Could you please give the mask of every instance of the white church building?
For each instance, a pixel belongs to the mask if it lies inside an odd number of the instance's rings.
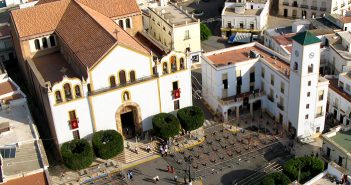
[[[95,132],[100,130],[113,129],[123,134],[126,139],[142,133],[152,128],[152,117],[161,112],[172,112],[184,107],[192,105],[190,64],[185,53],[172,51],[165,53],[138,32],[142,30],[141,12],[135,1],[113,0],[104,0],[98,3],[109,5],[109,9],[101,9],[95,1],[85,0],[61,0],[49,2],[40,1],[36,6],[10,12],[16,51],[22,71],[25,75],[30,90],[41,109],[57,145],[73,139],[88,138]]]
[[[224,121],[228,120],[232,115],[238,117],[245,111],[249,112],[253,114],[255,109],[262,110],[266,112],[296,136],[302,138],[308,137],[322,133],[324,126],[329,81],[319,75],[320,49],[320,40],[309,32],[303,32],[295,35],[292,39],[293,40],[292,49],[293,53],[290,59],[286,58],[274,51],[258,43],[251,43],[206,53],[202,57],[202,88],[203,97],[213,110],[222,116]]]

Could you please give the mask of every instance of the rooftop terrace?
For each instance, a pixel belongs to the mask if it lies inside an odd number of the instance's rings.
[[[262,10],[263,9],[247,9],[243,12],[245,13],[236,13],[234,8],[228,7],[227,9],[226,7],[223,13],[223,15],[239,16],[259,16],[261,14]]]
[[[189,14],[185,12],[185,9],[182,9],[175,4],[174,4],[171,3],[166,6],[162,7],[150,8],[150,9],[160,16],[165,20],[171,24],[174,24],[175,26],[184,25],[187,23],[190,23],[197,22],[197,19],[194,18]]]
[[[351,131],[344,132],[342,131],[338,131],[340,132],[336,132],[336,135],[329,138],[343,148],[349,152],[351,152]]]

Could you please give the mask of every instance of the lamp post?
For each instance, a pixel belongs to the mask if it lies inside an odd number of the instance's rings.
[[[185,170],[185,172],[188,172],[188,176],[189,182],[188,180],[188,185],[192,185],[191,172],[191,164],[193,159],[192,158],[190,154],[188,157],[185,157],[185,161],[187,162],[188,166],[188,170]],[[186,177],[186,174],[185,175]]]

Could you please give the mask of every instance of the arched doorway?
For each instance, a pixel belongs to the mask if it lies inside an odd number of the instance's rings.
[[[136,135],[140,135],[142,131],[142,126],[141,111],[139,105],[135,103],[131,102],[126,102],[117,109],[116,114],[116,121],[117,131],[120,133],[127,139],[135,137]]]

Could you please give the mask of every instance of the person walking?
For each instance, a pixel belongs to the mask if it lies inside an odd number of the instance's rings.
[[[170,167],[171,166],[167,165],[167,172],[170,172]]]
[[[174,177],[174,181],[177,183],[178,182],[178,178],[176,174]]]
[[[168,154],[168,149],[166,147],[164,151],[165,152],[165,156],[169,155]]]
[[[174,174],[175,170],[173,166],[171,166],[171,173]]]
[[[129,175],[131,180],[133,180],[133,172],[131,171],[130,170]]]

